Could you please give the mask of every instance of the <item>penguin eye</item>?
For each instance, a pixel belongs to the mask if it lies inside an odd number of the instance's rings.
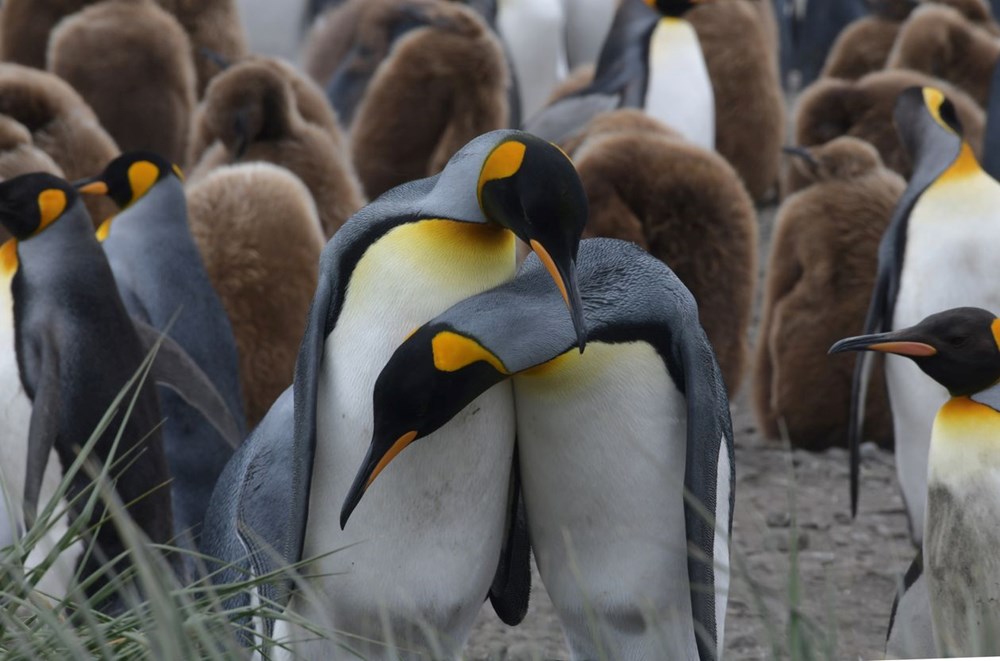
[[[947,338],[947,343],[953,347],[959,348],[963,346],[967,342],[968,336],[954,335]]]

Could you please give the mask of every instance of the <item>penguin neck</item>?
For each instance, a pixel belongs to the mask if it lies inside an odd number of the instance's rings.
[[[97,230],[98,239],[104,241],[114,233],[140,227],[146,232],[150,230],[167,229],[173,234],[175,226],[179,224],[187,225],[187,217],[186,200],[182,183],[174,176],[168,176],[156,183],[141,197],[130,204],[115,215],[105,220]]]
[[[1000,387],[994,386],[986,391],[970,396],[953,396],[940,409],[933,423],[929,458],[928,481],[929,488],[935,483],[946,485],[951,488],[964,490],[970,478],[986,473],[995,473],[1000,477],[1000,411],[987,403],[995,398],[1000,402]]]
[[[958,155],[950,165],[939,177],[935,184],[942,183],[947,184],[952,183],[956,183],[967,180],[971,177],[984,174],[975,155],[970,146],[967,142],[963,141]]]

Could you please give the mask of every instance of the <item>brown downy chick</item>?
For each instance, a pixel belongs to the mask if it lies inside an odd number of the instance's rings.
[[[90,176],[101,171],[119,152],[114,141],[101,126],[92,110],[70,85],[55,75],[36,69],[9,63],[0,63],[0,115],[7,115],[29,130],[33,145],[48,155],[59,167],[67,179],[74,180]],[[94,197],[84,201],[96,226],[118,211],[110,198]]]
[[[722,2],[707,2],[697,5],[685,15],[697,32],[715,95],[716,150],[729,161],[739,174],[752,198],[759,201],[764,199],[777,182],[780,162],[780,149],[784,136],[784,99],[779,76],[775,41],[765,25],[765,18],[754,2],[746,0],[729,0]]]
[[[346,219],[365,203],[360,186],[345,153],[328,126],[306,121],[300,113],[292,84],[281,68],[265,62],[249,60],[231,66],[210,83],[196,121],[194,144],[210,144],[190,173],[191,181],[198,180],[220,165],[240,162],[267,161],[289,169],[304,182],[316,202],[325,236],[330,237]]]
[[[237,5],[236,0],[157,0],[160,4],[174,15],[187,32],[190,40],[197,77],[197,95],[202,96],[211,78],[220,72],[221,68],[215,58],[219,57],[228,62],[233,62],[248,54],[247,42]]]
[[[381,43],[385,38],[379,30],[377,22],[363,21],[362,16],[372,12],[385,11],[392,6],[391,0],[371,0],[367,3],[353,1],[343,2],[325,11],[316,17],[303,39],[301,60],[305,73],[319,85],[325,85],[329,80],[347,55],[356,36],[355,31],[361,29],[370,31],[361,38],[368,44],[381,44],[380,53],[372,52],[373,65],[384,57],[388,44]]]
[[[795,111],[794,144],[811,147],[821,145],[839,136],[846,135],[862,139],[875,146],[884,165],[908,179],[911,172],[911,165],[893,123],[893,113],[897,97],[906,88],[912,86],[930,86],[940,88],[953,104],[962,127],[964,137],[978,157],[981,153],[985,121],[984,112],[970,96],[949,84],[914,71],[892,70],[869,74],[856,81],[830,78],[819,79],[807,88],[799,98]],[[798,171],[786,164],[783,170],[782,195],[787,196],[802,188],[807,182]]]
[[[0,60],[24,65],[43,70],[46,65],[46,51],[50,32],[57,23],[64,18],[97,1],[98,0],[5,0],[3,4],[2,21],[0,25]]]
[[[48,69],[71,84],[91,107],[122,150],[148,150],[160,154],[172,162],[183,163],[195,98],[195,74],[187,35],[177,20],[151,0],[108,0],[85,9],[63,20],[52,31],[49,42]]]
[[[633,241],[670,266],[695,297],[699,310],[699,318],[715,351],[730,395],[738,390],[748,354],[748,333],[756,273],[757,220],[753,204],[734,169],[720,155],[689,143],[662,124],[637,110],[625,109],[597,115],[586,128],[584,138],[572,154],[588,197],[589,219],[583,236],[610,237]]]
[[[1000,56],[1000,42],[995,35],[974,24],[953,8],[929,5],[916,10],[902,26],[886,65],[888,69],[904,69],[917,71],[945,80],[969,94],[984,108],[987,104],[993,70]]]
[[[819,147],[801,150],[789,157],[808,185],[784,201],[777,214],[766,275],[763,307],[753,369],[753,403],[760,428],[767,438],[780,439],[779,421],[783,420],[793,446],[816,450],[846,443],[854,358],[832,359],[825,354],[831,343],[862,328],[874,282],[879,242],[906,183],[898,174],[883,166],[875,147],[861,140],[842,136]],[[864,420],[866,433],[886,447],[892,444],[892,422],[882,368],[874,369]]]
[[[294,368],[313,293],[317,284],[319,258],[324,242],[316,210],[308,190],[296,177],[284,169],[264,162],[219,167],[186,188],[192,234],[201,252],[210,279],[221,300],[231,322],[240,358],[241,382],[248,429],[257,424],[280,393],[292,383]]]

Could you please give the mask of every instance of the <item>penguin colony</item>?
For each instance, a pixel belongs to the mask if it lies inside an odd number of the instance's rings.
[[[457,658],[485,601],[511,627],[527,615],[533,558],[574,659],[716,659],[724,657],[736,467],[730,406],[752,361],[749,396],[764,434],[808,449],[849,446],[852,508],[857,507],[860,441],[892,445],[916,552],[887,621],[887,654],[908,657],[1000,652],[995,526],[1000,516],[994,445],[1000,435],[1000,293],[995,255],[1000,243],[999,26],[982,0],[874,2],[871,15],[845,1],[837,20],[775,12],[769,0],[516,0],[500,3],[435,0],[309,2],[298,65],[252,52],[235,2],[7,0],[0,15],[0,475],[0,559],[33,568],[82,517],[87,531],[34,578],[36,590],[114,615],[130,607],[100,568],[128,571],[127,541],[104,517],[119,503],[150,541],[178,548],[163,559],[181,584],[209,574],[226,591],[234,638],[251,647],[277,639],[279,658]],[[760,234],[753,205],[783,195],[767,257],[757,342],[750,346]],[[831,43],[821,77],[795,101],[793,139],[786,147],[781,70],[798,67],[807,81]],[[782,45],[805,38],[816,48],[795,63]],[[108,501],[93,510],[81,505],[97,487]],[[26,557],[13,555],[28,537],[38,539]],[[266,602],[267,615],[241,614]]]

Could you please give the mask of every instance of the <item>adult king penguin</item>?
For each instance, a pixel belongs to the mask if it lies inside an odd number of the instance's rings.
[[[922,555],[912,566],[906,583],[907,589],[895,604],[888,642],[911,656],[967,656],[1000,654],[1000,613],[995,606],[1000,600],[1000,558],[995,551],[1000,543],[1000,457],[1000,318],[980,308],[962,307],[931,315],[911,328],[841,340],[830,349],[831,353],[851,350],[880,351],[908,359],[948,393],[934,420],[928,460],[927,498]],[[929,620],[933,634],[933,649],[927,649],[926,624]]]
[[[222,396],[237,425],[232,437],[223,436],[176,392],[160,389],[161,408],[165,417],[164,445],[173,481],[171,485],[176,531],[198,536],[214,485],[238,443],[245,437],[237,351],[230,322],[211,283],[189,229],[185,194],[180,168],[152,152],[137,151],[125,153],[111,161],[100,175],[76,183],[79,193],[110,196],[123,211],[104,222],[97,230],[123,302],[131,315],[174,339],[202,370]]]
[[[513,375],[517,419],[518,455],[530,537],[542,579],[561,621],[575,659],[599,658],[610,649],[616,659],[715,659],[722,644],[728,589],[729,538],[734,492],[733,438],[726,391],[712,349],[701,326],[693,297],[669,268],[634,245],[608,238],[582,241],[579,258],[580,285],[588,329],[586,354],[576,353],[573,330],[559,310],[541,261],[530,256],[516,280],[461,302],[419,329],[394,353],[377,380],[374,393],[375,422],[372,444],[342,510],[346,531],[378,512],[360,496],[372,494],[400,474],[374,481],[405,446],[432,433],[481,393]],[[447,468],[424,474],[424,484],[394,491],[398,508],[425,499],[429,505],[450,476],[467,468],[449,460]],[[411,450],[399,462],[426,471]]]
[[[601,112],[623,107],[639,108],[681,133],[687,139],[711,151],[715,145],[715,109],[714,92],[697,35],[691,25],[683,17],[684,13],[703,0],[622,0],[597,62],[594,80],[590,85],[544,108],[525,123],[524,129],[549,140],[561,143],[583,129],[592,117]]]
[[[1000,241],[1000,184],[981,169],[969,145],[962,138],[954,107],[938,89],[912,87],[901,92],[895,108],[895,124],[914,164],[913,173],[880,244],[876,280],[864,326],[865,333],[883,332],[912,325],[933,313],[958,305],[976,305],[1000,310],[1000,268],[995,253]],[[893,420],[897,472],[906,504],[913,538],[918,545],[923,536],[928,450],[934,413],[948,399],[945,389],[921,377],[915,364],[890,354],[884,364]],[[849,444],[851,452],[852,513],[857,509],[859,450],[871,354],[862,354],[857,361],[853,380]]]
[[[428,649],[426,630],[436,632],[440,645],[431,651],[436,658],[457,654],[488,592],[500,612],[507,597],[490,589],[498,569],[509,506],[514,430],[513,396],[508,386],[494,389],[442,431],[371,498],[363,522],[341,532],[336,507],[345,498],[370,437],[373,420],[371,394],[377,375],[391,354],[410,332],[454,303],[511,279],[515,271],[515,235],[538,253],[570,309],[582,350],[585,334],[574,263],[587,210],[584,191],[570,160],[555,146],[523,132],[504,130],[483,134],[462,148],[439,175],[395,187],[354,215],[328,243],[321,258],[320,274],[297,364],[293,390],[283,394],[227,466],[215,490],[207,517],[204,551],[258,576],[301,560],[312,560],[307,587],[291,597],[289,609],[320,627],[352,636],[350,640],[319,640],[280,621],[273,631],[297,657],[331,658],[349,644],[368,659],[394,655],[382,641],[391,640],[401,649]],[[446,476],[431,487],[433,498],[416,500],[407,495],[424,488],[427,474]],[[261,588],[264,597],[285,603],[289,582]],[[518,621],[525,611],[516,606],[504,619]],[[527,600],[526,585],[512,600]],[[250,593],[233,601],[248,603]],[[274,622],[260,623],[269,632]]]

